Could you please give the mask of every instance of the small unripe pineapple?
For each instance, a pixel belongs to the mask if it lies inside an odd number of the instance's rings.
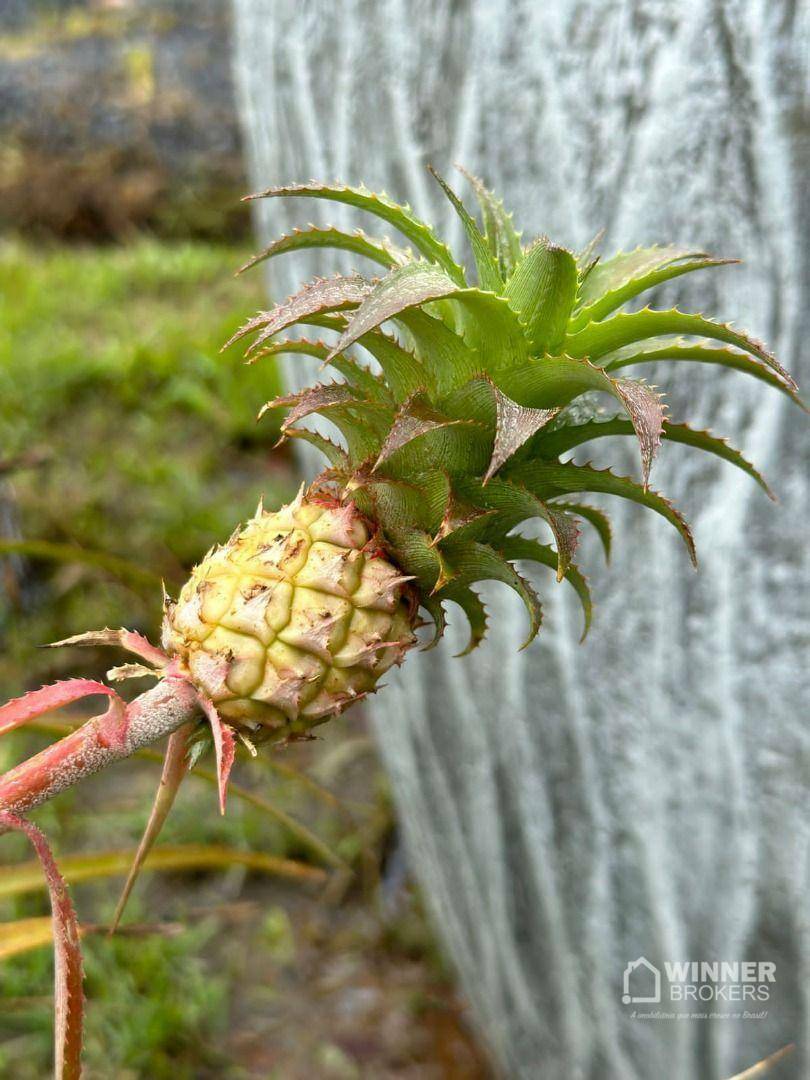
[[[300,733],[340,712],[349,704],[373,690],[380,677],[414,644],[415,607],[404,574],[389,562],[372,536],[361,514],[350,501],[342,505],[327,495],[301,493],[294,502],[270,514],[262,510],[224,545],[212,550],[195,569],[176,602],[167,604],[162,641],[167,651],[180,659],[196,686],[213,701],[222,718],[244,728],[254,740]]]

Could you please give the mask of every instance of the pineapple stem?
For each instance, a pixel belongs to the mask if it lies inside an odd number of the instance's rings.
[[[129,723],[124,741],[111,740],[102,723],[103,717],[95,717],[78,729],[6,773],[0,776],[0,812],[25,813],[108,766],[128,757],[140,749],[167,736],[199,715],[200,708],[196,692],[190,684],[175,678],[167,678],[131,702],[128,711]],[[0,833],[6,830],[0,825]]]

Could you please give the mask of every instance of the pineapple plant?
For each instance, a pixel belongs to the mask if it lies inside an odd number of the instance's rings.
[[[243,269],[288,252],[329,246],[377,264],[377,273],[317,278],[241,327],[227,345],[242,341],[251,364],[283,353],[314,357],[338,376],[266,403],[262,410],[286,408],[281,438],[309,443],[322,453],[326,467],[289,505],[257,515],[201,561],[176,599],[165,598],[162,649],[129,631],[100,630],[57,643],[119,645],[146,661],[112,669],[111,679],[152,673],[159,685],[127,706],[107,684],[69,679],[0,707],[0,734],[57,705],[98,692],[110,698],[108,711],[0,779],[0,828],[27,828],[19,814],[148,742],[169,734],[162,784],[123,899],[207,730],[217,756],[221,809],[238,739],[253,753],[258,743],[308,737],[311,729],[377,689],[383,675],[417,644],[420,629],[433,627],[421,644],[429,649],[442,638],[448,602],[461,608],[469,625],[468,652],[482,643],[488,618],[476,585],[490,579],[507,585],[520,596],[527,613],[527,647],[541,628],[543,605],[525,565],[542,567],[573,589],[583,609],[583,637],[591,622],[589,583],[574,562],[582,523],[594,528],[608,556],[612,534],[605,511],[587,501],[587,494],[612,495],[647,507],[675,527],[694,563],[693,537],[684,516],[648,483],[661,442],[679,443],[714,455],[740,468],[771,495],[756,468],[722,438],[669,419],[659,390],[626,370],[688,360],[747,374],[801,404],[795,382],[760,341],[706,315],[638,306],[645,291],[683,275],[733,261],[676,245],[642,248],[601,259],[592,246],[577,255],[543,236],[525,244],[500,200],[478,178],[466,174],[481,213],[476,220],[444,179],[433,173],[464,228],[473,259],[475,279],[429,226],[409,209],[364,188],[310,183],[271,188],[249,198],[305,198],[338,202],[366,212],[398,232],[400,241],[326,227],[307,227],[275,240]],[[615,435],[636,439],[640,462],[638,479],[580,463],[572,455],[583,445]],[[57,1035],[75,1054],[75,1026],[63,1014]],[[310,422],[315,416],[333,427],[332,437]],[[54,914],[66,905],[57,889]],[[60,965],[76,983],[75,967]]]

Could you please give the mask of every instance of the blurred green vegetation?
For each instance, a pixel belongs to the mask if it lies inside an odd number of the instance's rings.
[[[173,583],[214,542],[228,536],[235,522],[252,512],[261,493],[269,504],[292,491],[293,480],[286,456],[270,450],[279,433],[273,415],[256,424],[259,405],[279,391],[273,363],[244,366],[236,354],[219,355],[220,343],[263,302],[260,276],[234,280],[232,272],[245,258],[241,249],[197,243],[168,244],[144,238],[129,247],[37,249],[10,242],[0,246],[0,460],[33,458],[35,462],[12,472],[13,510],[24,539],[74,545],[128,559]],[[26,602],[1,629],[5,652],[0,664],[0,691],[11,693],[25,654],[31,666],[26,681],[33,684],[59,667],[55,654],[32,655],[30,646],[95,625],[134,624],[153,632],[159,611],[159,590],[134,589],[93,567],[31,559],[25,575]]]

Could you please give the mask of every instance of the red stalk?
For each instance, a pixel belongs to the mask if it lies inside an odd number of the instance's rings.
[[[80,728],[9,771],[0,777],[0,810],[18,814],[27,812],[89,776],[120,760],[127,758],[137,750],[163,738],[199,715],[200,708],[195,690],[188,684],[178,679],[166,679],[133,701],[128,708],[128,725],[123,742],[110,739],[109,727],[105,728],[104,717],[95,717]]]

